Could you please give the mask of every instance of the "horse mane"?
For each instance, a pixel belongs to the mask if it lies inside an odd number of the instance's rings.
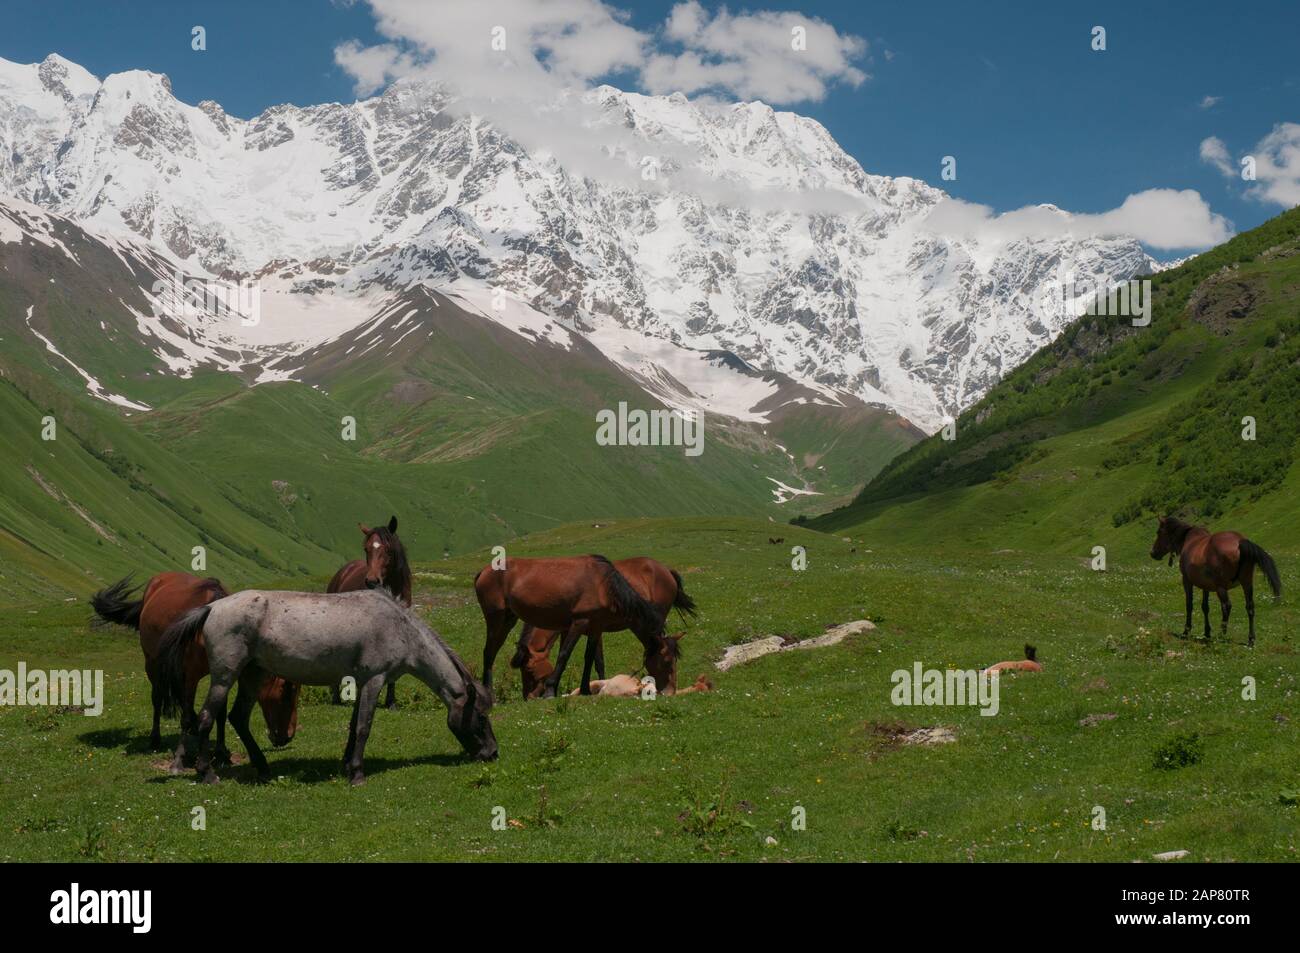
[[[198,588],[204,591],[210,592],[214,595],[213,601],[225,598],[230,595],[220,580],[214,577],[209,577],[200,581]]]
[[[607,557],[597,554],[591,554],[590,558],[596,561],[603,570],[606,584],[608,586],[613,606],[618,613],[628,620],[635,634],[639,636],[644,632],[648,638],[659,634],[663,626],[663,621],[655,610],[654,606],[640,595]],[[664,640],[672,644],[673,640]]]
[[[1176,545],[1181,546],[1188,532],[1201,527],[1197,527],[1177,517],[1171,516],[1165,517],[1165,526],[1170,528],[1170,537]]]
[[[416,613],[414,609],[403,607],[420,631],[429,637],[447,656],[464,681],[466,690],[471,706],[485,713],[491,706],[493,698],[476,678],[455,650],[443,640],[441,636]]]

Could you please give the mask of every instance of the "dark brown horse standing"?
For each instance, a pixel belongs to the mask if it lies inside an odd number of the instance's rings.
[[[566,631],[567,635],[555,670],[546,678],[544,696],[552,697],[578,636],[588,635],[581,693],[589,694],[590,674],[603,632],[630,629],[643,645],[645,670],[654,677],[660,694],[675,691],[676,664],[679,653],[677,638],[664,634],[664,617],[648,599],[643,598],[608,558],[597,555],[570,557],[540,558],[510,558],[501,570],[489,564],[476,576],[475,587],[487,630],[483,663],[483,683],[490,691],[494,659],[517,620],[541,628]]]
[[[338,593],[385,587],[408,608],[412,605],[412,576],[404,547],[396,534],[397,518],[392,516],[387,526],[373,529],[357,523],[364,537],[363,559],[350,562],[338,570],[327,586],[326,593]],[[384,706],[389,709],[396,709],[395,684],[389,683]],[[339,686],[333,686],[332,699],[335,704],[342,704]]]
[[[160,668],[160,650],[162,635],[169,625],[189,610],[209,604],[228,595],[220,581],[214,578],[201,578],[182,572],[162,572],[149,579],[141,598],[132,600],[136,590],[128,577],[94,594],[90,601],[99,620],[129,626],[138,629],[147,674],[152,686],[153,719],[150,743],[153,750],[161,749],[160,717],[175,717],[176,707],[164,689]],[[198,723],[194,705],[198,682],[209,674],[208,660],[201,634],[189,647],[184,658],[184,681],[181,716],[181,738],[171,765],[172,771],[180,771],[193,746],[193,734]],[[273,744],[278,747],[287,744],[296,733],[298,686],[277,677],[269,677],[262,684],[258,696]],[[224,745],[224,717],[218,722],[218,749],[227,761],[230,756]]]
[[[649,557],[635,557],[616,561],[614,565],[640,595],[651,603],[664,621],[672,608],[677,608],[682,617],[695,614],[696,602],[685,592],[680,574]],[[520,669],[524,699],[535,698],[541,694],[548,679],[556,670],[549,657],[550,650],[560,634],[559,630],[537,628],[526,624],[521,634],[516,651],[510,662],[510,667]],[[598,679],[605,679],[603,633],[596,638],[595,669]],[[585,680],[590,681],[590,671]]]
[[[1263,571],[1276,599],[1281,597],[1281,582],[1274,560],[1264,549],[1237,532],[1227,531],[1211,534],[1206,528],[1192,525],[1173,517],[1160,517],[1157,536],[1151,551],[1151,557],[1157,560],[1167,556],[1171,565],[1176,554],[1179,558],[1185,595],[1186,613],[1185,636],[1191,631],[1194,587],[1203,589],[1202,608],[1205,623],[1204,638],[1210,641],[1209,595],[1212,590],[1218,595],[1222,610],[1222,634],[1226,638],[1231,607],[1229,590],[1240,584],[1243,590],[1249,622],[1249,645],[1253,647],[1255,640],[1253,577],[1256,565]]]

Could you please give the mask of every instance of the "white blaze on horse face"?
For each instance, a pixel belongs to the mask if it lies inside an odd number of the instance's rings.
[[[377,540],[372,543],[372,549],[377,550],[381,549],[381,543]]]

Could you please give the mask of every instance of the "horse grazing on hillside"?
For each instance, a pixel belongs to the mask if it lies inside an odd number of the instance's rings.
[[[181,737],[171,765],[172,772],[179,772],[193,749],[192,738],[197,722],[194,705],[199,680],[208,675],[208,661],[201,635],[183,656],[183,688],[178,696],[168,695],[160,674],[160,644],[166,627],[186,612],[229,596],[222,583],[213,577],[204,579],[182,572],[162,572],[150,578],[140,599],[132,599],[138,589],[129,576],[91,596],[90,602],[100,623],[115,623],[137,629],[145,659],[145,667],[152,686],[153,719],[150,743],[153,750],[161,749],[160,716],[175,717],[179,703],[181,718]],[[289,743],[297,729],[298,685],[271,676],[254,689],[266,720],[272,742],[277,748]],[[228,763],[229,755],[225,745],[225,719],[223,711],[218,724],[217,758]]]
[[[1253,575],[1257,565],[1264,574],[1277,600],[1281,595],[1281,580],[1274,560],[1263,548],[1236,532],[1226,531],[1211,534],[1206,528],[1192,525],[1173,517],[1161,517],[1156,538],[1150,554],[1156,561],[1168,555],[1170,566],[1176,554],[1179,558],[1185,596],[1186,614],[1184,636],[1189,634],[1192,624],[1194,586],[1203,589],[1204,639],[1210,641],[1209,595],[1212,590],[1218,595],[1222,610],[1222,635],[1226,638],[1231,607],[1229,590],[1240,584],[1243,590],[1249,622],[1249,647],[1255,644],[1255,607],[1253,593]]]
[[[630,629],[643,645],[645,670],[654,677],[659,693],[671,693],[676,687],[676,664],[680,651],[677,638],[664,633],[664,617],[655,604],[639,594],[614,564],[601,555],[570,557],[509,559],[502,570],[486,565],[475,578],[475,588],[487,630],[483,661],[484,684],[490,689],[494,659],[515,623],[520,620],[535,627],[567,632],[556,669],[545,678],[544,696],[552,698],[574,645],[581,635],[588,635],[581,693],[590,693],[590,675],[603,632]]]
[[[475,681],[463,662],[415,613],[402,606],[387,593],[369,591],[335,594],[248,590],[187,612],[163,636],[161,651],[163,684],[174,695],[183,690],[185,654],[202,630],[211,671],[210,689],[198,719],[199,751],[195,766],[201,781],[216,782],[207,742],[214,719],[224,710],[229,690],[237,681],[241,689],[229,716],[261,781],[269,779],[269,765],[248,729],[252,689],[272,670],[301,684],[335,685],[346,676],[355,677],[360,688],[353,712],[344,761],[351,785],[364,783],[363,754],[383,684],[404,674],[414,674],[442,699],[448,710],[447,725],[470,756],[479,761],[497,757],[497,745],[488,716],[490,693]]]
[[[364,536],[363,559],[349,562],[338,570],[327,586],[327,593],[349,592],[384,587],[407,607],[411,606],[412,574],[404,547],[397,535],[397,517],[392,515],[387,526],[372,529],[358,523],[358,527]],[[395,684],[389,682],[384,706],[390,710],[396,708]],[[342,704],[339,685],[332,688],[332,703]]]
[[[614,565],[640,595],[648,600],[665,620],[671,608],[677,608],[684,621],[686,615],[695,615],[696,603],[685,591],[681,578],[677,572],[648,557],[635,557],[616,561]],[[557,670],[548,657],[552,646],[561,633],[557,630],[537,628],[531,625],[525,625],[509,666],[520,670],[524,699],[535,698],[543,692],[547,679]],[[594,666],[598,679],[605,680],[602,632],[596,639]],[[585,676],[590,683],[590,672]]]

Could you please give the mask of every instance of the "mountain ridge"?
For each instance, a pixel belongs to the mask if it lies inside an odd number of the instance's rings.
[[[997,379],[1060,331],[1073,315],[1041,301],[1069,276],[1112,283],[1159,267],[1132,238],[1023,239],[995,243],[933,233],[925,224],[945,193],[915,179],[869,175],[816,121],[754,102],[715,107],[675,96],[646,96],[605,86],[565,96],[550,116],[560,129],[579,126],[609,154],[527,147],[480,115],[460,111],[457,98],[442,84],[401,83],[358,103],[271,107],[249,121],[229,116],[210,100],[193,107],[176,101],[164,76],[137,71],[110,75],[92,89],[90,74],[59,58],[30,66],[0,65],[0,152],[22,160],[0,163],[0,188],[50,210],[156,244],[197,273],[251,272],[287,259],[292,291],[315,293],[470,281],[506,290],[544,314],[597,327],[623,328],[697,349],[730,351],[756,367],[826,385],[897,411],[929,431],[979,397]]]

